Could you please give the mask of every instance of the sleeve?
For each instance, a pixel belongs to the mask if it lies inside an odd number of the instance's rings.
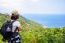
[[[16,27],[20,27],[21,26],[20,22],[17,21],[16,23]]]
[[[21,25],[19,21],[17,21],[13,23],[12,33],[13,32],[15,32],[13,31],[17,28],[15,27],[20,27]]]

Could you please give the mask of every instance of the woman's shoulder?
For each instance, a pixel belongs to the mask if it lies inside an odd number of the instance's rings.
[[[21,25],[19,21],[16,21],[13,23],[13,26],[21,27],[19,26]]]
[[[13,23],[21,23],[17,20],[12,20],[10,20],[15,22]]]
[[[18,21],[13,22],[19,24],[21,23]]]

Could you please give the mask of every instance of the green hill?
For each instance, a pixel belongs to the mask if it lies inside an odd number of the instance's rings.
[[[35,22],[27,19],[22,16],[20,16],[18,20],[20,21],[21,25],[21,27],[24,35],[24,32],[27,32],[31,30],[32,32],[33,30],[31,29],[36,29],[34,30],[41,28],[43,28],[42,25]],[[10,16],[5,14],[1,14],[0,12],[0,28],[4,22],[10,19]],[[22,33],[21,32],[21,34],[22,34]]]
[[[22,16],[19,17],[21,18],[17,19],[20,21],[22,30],[20,33],[21,41],[23,43],[65,43],[65,27],[61,28],[43,28],[42,25],[30,20],[29,20]],[[10,19],[10,16],[9,16],[5,14],[1,14],[0,12],[0,28],[4,22],[9,19]],[[1,34],[0,37],[0,43],[3,43]]]
[[[22,16],[20,16],[18,20],[20,21],[22,27],[27,29],[34,28],[43,28],[42,25],[35,22],[27,19]],[[0,28],[1,26],[6,20],[10,19],[10,16],[5,14],[1,14],[0,12]]]

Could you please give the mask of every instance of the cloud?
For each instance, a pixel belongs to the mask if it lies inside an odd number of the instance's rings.
[[[0,8],[1,7],[0,9],[3,9],[4,10],[5,9],[7,10],[2,12],[7,12],[5,11],[9,12],[10,12],[14,9],[18,10],[20,13],[23,8],[20,6],[22,4],[20,3],[24,1],[22,0],[2,0],[0,4]],[[2,10],[0,10],[0,11],[1,11]],[[8,10],[9,10],[10,11],[8,11]]]
[[[30,0],[33,2],[39,2],[39,0]]]
[[[64,13],[65,11],[64,1],[62,1],[63,3],[61,3],[61,1],[60,2],[58,2],[59,0],[54,0],[52,1],[52,0],[2,0],[0,1],[0,12],[11,12],[13,9],[17,9],[21,14],[23,10],[23,13],[40,13],[41,14],[42,13],[43,14],[43,13],[49,14],[49,13]],[[55,2],[56,2],[56,5]],[[61,4],[60,3],[61,3]]]
[[[25,13],[26,12],[26,13],[30,13],[30,14],[65,14],[64,11],[65,11],[65,7],[44,7],[43,9],[42,7],[30,7],[26,9],[25,8],[23,12]],[[24,11],[26,11],[24,12]],[[33,13],[33,12],[35,12]]]

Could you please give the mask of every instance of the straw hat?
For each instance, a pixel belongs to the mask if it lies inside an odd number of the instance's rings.
[[[13,10],[12,13],[12,15],[19,15],[18,11],[17,10]]]

